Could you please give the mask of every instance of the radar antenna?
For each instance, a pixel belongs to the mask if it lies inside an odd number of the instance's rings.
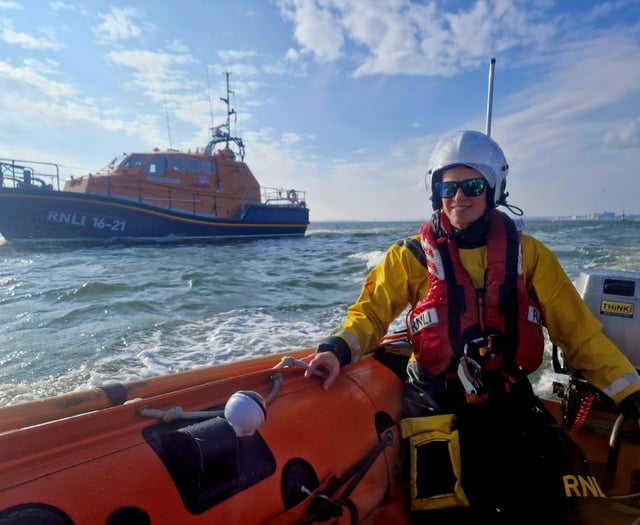
[[[229,88],[229,80],[230,72],[224,72],[226,79],[226,97],[220,97],[220,99],[226,106],[226,119],[225,123],[211,128],[212,133],[212,137],[206,147],[205,152],[211,155],[215,153],[215,146],[221,143],[225,143],[225,152],[231,152],[235,157],[235,152],[231,149],[230,144],[233,143],[237,147],[240,158],[243,162],[245,153],[245,147],[241,138],[231,136],[230,126],[232,114],[234,117],[234,122],[237,121],[237,115],[235,109],[231,108],[230,100],[230,96],[236,94]]]

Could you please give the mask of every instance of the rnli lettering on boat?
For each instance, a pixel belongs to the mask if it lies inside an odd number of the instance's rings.
[[[603,300],[600,304],[600,313],[606,315],[612,315],[632,318],[634,315],[634,304],[632,303],[620,302]]]
[[[568,475],[562,476],[566,497],[606,497],[594,476]]]
[[[79,216],[74,213],[66,213],[57,211],[49,210],[47,218],[47,221],[50,222],[80,226],[85,226],[86,222],[86,216],[83,215]]]
[[[120,219],[106,220],[100,217],[92,217],[92,227],[95,229],[101,229],[99,230],[107,229],[113,231],[118,231],[122,232],[125,231],[126,221]]]
[[[99,230],[108,230],[116,232],[124,232],[126,228],[126,221],[122,219],[117,219],[94,216],[78,215],[74,213],[67,213],[51,210],[48,211],[47,221],[59,224],[67,224],[72,226],[87,227]]]

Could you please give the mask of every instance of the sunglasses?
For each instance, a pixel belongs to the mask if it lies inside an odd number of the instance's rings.
[[[476,197],[481,195],[484,191],[488,183],[483,178],[474,178],[458,182],[451,181],[443,182],[437,182],[435,188],[437,193],[440,198],[453,198],[456,194],[459,187],[465,196],[470,197]]]

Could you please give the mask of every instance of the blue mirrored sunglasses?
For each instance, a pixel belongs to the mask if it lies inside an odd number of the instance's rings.
[[[487,185],[486,181],[482,178],[474,178],[458,182],[451,181],[443,182],[437,182],[435,186],[437,194],[440,198],[452,198],[456,195],[458,188],[462,189],[463,194],[468,197],[476,197],[481,195],[484,191]]]

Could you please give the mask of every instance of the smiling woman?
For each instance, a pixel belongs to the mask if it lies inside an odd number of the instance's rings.
[[[483,216],[487,208],[486,198],[482,198],[487,185],[485,180],[477,178],[478,172],[472,168],[460,166],[444,170],[441,182],[435,184],[435,188],[442,202],[442,208],[453,226],[461,231],[474,223]]]

